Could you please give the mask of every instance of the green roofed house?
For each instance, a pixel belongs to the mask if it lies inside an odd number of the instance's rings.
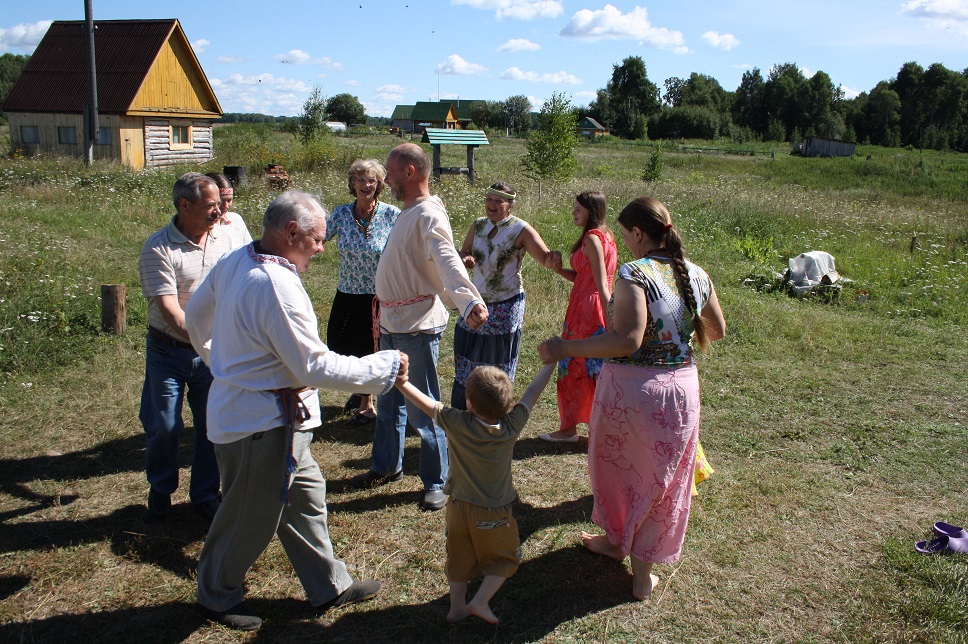
[[[583,117],[577,125],[578,134],[586,138],[593,139],[599,136],[607,135],[610,133],[607,129],[594,119],[590,117]]]
[[[414,124],[412,117],[413,105],[397,105],[394,110],[391,116],[391,127],[402,132],[411,133],[415,131]]]
[[[453,129],[467,129],[474,120],[472,113],[475,106],[486,103],[486,101],[475,99],[455,99],[432,102],[418,102],[414,105],[397,105],[391,116],[391,127],[396,128],[401,132],[414,133],[422,133],[426,128]]]

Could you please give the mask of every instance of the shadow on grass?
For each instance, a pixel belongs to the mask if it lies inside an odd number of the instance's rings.
[[[45,508],[57,505],[67,505],[76,501],[78,497],[71,495],[40,495],[31,490],[28,484],[33,481],[68,481],[95,478],[127,471],[137,471],[144,468],[144,454],[145,440],[143,435],[139,434],[108,441],[87,449],[64,454],[36,456],[20,459],[0,459],[0,469],[4,474],[2,488],[5,493],[31,503],[27,506],[0,513],[0,522],[27,515]],[[182,433],[190,436],[193,432],[189,430]]]
[[[65,614],[24,622],[12,622],[0,626],[0,641],[13,642],[48,642],[67,641],[76,642],[137,641],[145,644],[156,643],[181,642],[208,622],[195,613],[193,605],[179,602],[144,608],[127,608],[110,611],[81,614]]]
[[[450,603],[446,593],[427,603],[392,606],[368,610],[365,603],[345,612],[336,611],[316,620],[306,602],[291,598],[276,600],[247,599],[255,612],[265,619],[263,627],[250,641],[336,640],[378,642],[405,642],[455,640],[471,642],[523,642],[543,639],[563,624],[613,607],[631,600],[631,577],[622,564],[589,553],[579,546],[552,552],[522,564],[517,574],[504,585],[492,602],[492,607],[503,622],[493,627],[471,616],[457,625],[446,624],[445,617]],[[201,629],[214,628],[197,613],[193,603],[173,602],[157,606],[80,614],[60,615],[24,622],[12,622],[0,626],[0,641],[131,641],[135,633],[139,642],[180,642]]]
[[[562,624],[608,609],[631,600],[631,576],[621,563],[587,553],[581,546],[554,551],[523,563],[515,576],[508,580],[491,602],[492,608],[501,620],[499,625],[491,626],[476,618],[471,617],[455,625],[446,624],[445,617],[450,603],[446,595],[426,604],[394,606],[375,610],[360,610],[340,617],[324,630],[327,639],[348,641],[407,642],[427,641],[500,642],[537,641],[545,638]],[[472,584],[471,592],[476,591],[476,584]]]
[[[176,504],[165,522],[150,518],[143,506],[128,505],[108,515],[81,521],[55,520],[30,522],[5,525],[0,533],[0,552],[31,551],[46,551],[58,548],[71,548],[80,544],[110,541],[113,554],[168,570],[182,578],[192,579],[197,563],[196,558],[184,555],[189,545],[203,541],[209,525],[189,504]]]

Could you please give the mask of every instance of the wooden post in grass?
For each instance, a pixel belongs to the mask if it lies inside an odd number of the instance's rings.
[[[126,284],[117,284],[115,285],[101,285],[101,323],[102,331],[115,334],[124,334],[126,327]]]

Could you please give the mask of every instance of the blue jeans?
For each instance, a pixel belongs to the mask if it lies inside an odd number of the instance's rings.
[[[376,426],[372,454],[373,458],[372,471],[384,475],[392,474],[402,470],[405,434],[407,422],[416,429],[421,439],[419,474],[426,490],[441,490],[448,474],[448,455],[444,431],[434,423],[432,419],[406,400],[400,391],[395,388],[388,393],[378,397]],[[409,356],[409,380],[415,387],[435,400],[440,399],[437,365],[439,344],[442,333],[384,334],[380,337],[380,350],[400,350]]]
[[[182,416],[183,400],[186,396],[194,418],[194,443],[189,494],[192,503],[197,504],[216,499],[219,491],[219,473],[213,445],[207,438],[207,398],[213,378],[209,369],[193,350],[170,345],[149,335],[146,344],[146,365],[139,417],[146,434],[146,469],[147,479],[152,489],[161,494],[171,494],[177,489],[179,471],[177,457],[180,433],[184,427]]]

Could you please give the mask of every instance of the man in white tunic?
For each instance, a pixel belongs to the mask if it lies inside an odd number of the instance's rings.
[[[397,351],[382,351],[364,358],[342,356],[329,351],[318,335],[318,322],[299,275],[308,268],[311,258],[324,249],[326,213],[314,196],[292,190],[276,198],[265,211],[263,238],[224,257],[197,291],[186,309],[186,322],[192,343],[210,366],[214,379],[209,396],[208,429],[222,474],[223,501],[213,521],[198,562],[198,603],[207,618],[235,629],[256,630],[262,622],[243,601],[244,576],[276,533],[306,592],[307,599],[318,612],[373,597],[381,589],[377,580],[353,581],[343,562],[335,558],[328,533],[324,478],[310,451],[314,427],[321,425],[317,386],[379,395],[392,389],[395,382],[406,380],[408,358]]]
[[[386,183],[391,187],[394,198],[403,202],[403,208],[390,234],[376,271],[376,295],[380,302],[380,348],[401,350],[409,356],[410,380],[418,390],[436,400],[440,399],[437,365],[440,338],[448,322],[448,306],[459,309],[471,328],[477,329],[487,320],[488,312],[482,297],[470,279],[455,247],[448,215],[440,198],[429,193],[430,159],[418,145],[409,143],[395,147],[388,156]],[[398,390],[392,390],[378,398],[377,417],[370,470],[353,478],[352,485],[358,488],[369,488],[401,479],[406,426],[409,421],[421,437],[419,473],[424,489],[423,507],[430,510],[443,509],[446,499],[442,489],[448,473],[448,458],[444,431],[425,413],[407,401]]]

